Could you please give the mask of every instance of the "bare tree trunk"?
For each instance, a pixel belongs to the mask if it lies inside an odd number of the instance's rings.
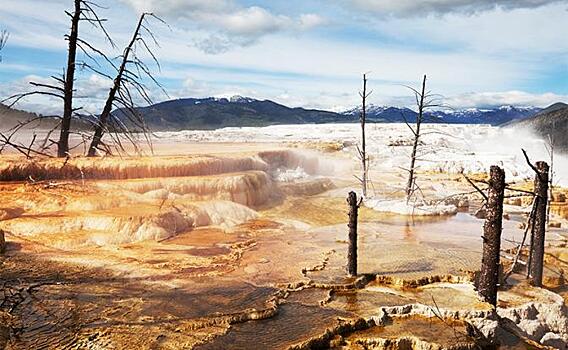
[[[367,197],[368,171],[368,160],[366,152],[366,137],[365,133],[366,115],[366,100],[369,95],[367,92],[367,77],[365,73],[363,76],[363,90],[360,94],[362,101],[362,109],[360,115],[360,120],[361,130],[362,134],[361,149],[359,149],[359,155],[361,159],[362,165],[362,175],[361,179],[362,187],[362,191],[363,197]]]
[[[490,174],[487,205],[487,212],[484,226],[483,247],[483,254],[480,274],[478,284],[478,291],[483,299],[494,306],[497,304],[497,292],[499,280],[500,250],[500,244],[502,229],[503,207],[505,184],[505,174],[503,170],[497,166],[492,166],[490,170]]]
[[[351,191],[348,196],[347,201],[349,205],[349,233],[348,237],[349,241],[347,259],[347,271],[350,276],[357,276],[357,234],[358,214],[359,204],[357,200],[357,196],[355,192]]]
[[[414,140],[413,147],[411,155],[411,161],[409,171],[409,175],[406,188],[406,195],[408,200],[414,191],[415,177],[415,167],[416,163],[417,151],[420,139],[420,134],[421,124],[423,120],[424,112],[424,104],[426,93],[426,82],[427,78],[424,74],[422,85],[422,88],[418,105],[418,114],[416,122],[416,128],[412,129],[414,134]]]
[[[538,205],[536,209],[534,228],[534,235],[532,243],[531,241],[532,257],[528,268],[529,274],[529,282],[533,285],[538,287],[542,286],[545,238],[547,218],[547,214],[549,175],[549,167],[547,163],[542,161],[536,163],[536,167],[537,173],[535,178],[534,191],[538,199]]]
[[[58,157],[65,157],[68,155],[69,147],[69,139],[73,107],[74,79],[76,58],[79,23],[81,15],[81,0],[74,0],[75,8],[72,18],[70,35],[68,37],[69,44],[68,53],[68,59],[64,87],[64,107],[57,153]]]
[[[109,92],[106,102],[95,129],[92,141],[88,151],[88,157],[94,157],[100,144],[112,110],[117,91],[119,90],[123,80],[123,75],[126,69],[127,64],[129,60],[129,55],[139,35],[139,32],[146,14],[146,12],[140,16],[139,21],[130,42],[124,51],[122,62],[119,68],[112,87]]]

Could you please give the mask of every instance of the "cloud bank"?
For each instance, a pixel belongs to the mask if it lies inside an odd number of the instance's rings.
[[[362,10],[369,11],[376,13],[398,17],[421,17],[427,15],[443,15],[452,13],[473,14],[493,10],[498,8],[506,10],[529,8],[535,8],[555,3],[566,3],[566,0],[350,0],[349,3]]]

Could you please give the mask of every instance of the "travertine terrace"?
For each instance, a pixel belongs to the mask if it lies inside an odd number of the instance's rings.
[[[1,258],[2,283],[0,345],[10,349],[38,348],[117,349],[299,349],[322,348],[347,349],[475,349],[496,341],[504,348],[529,348],[541,339],[552,345],[568,340],[568,323],[565,302],[568,295],[563,273],[567,270],[566,229],[556,228],[549,233],[545,279],[547,290],[528,287],[520,275],[513,275],[512,284],[502,288],[497,313],[479,299],[472,283],[480,262],[482,221],[472,216],[477,201],[470,197],[470,209],[462,208],[457,215],[409,218],[364,208],[360,209],[359,278],[348,278],[345,273],[347,225],[346,193],[357,185],[351,174],[357,169],[349,146],[315,142],[309,145],[216,143],[185,145],[182,153],[158,144],[158,156],[70,160],[36,159],[32,161],[14,156],[3,156],[0,168],[0,229],[4,230],[8,250]],[[439,184],[455,193],[470,191],[458,175],[430,171],[420,174],[428,184],[425,195],[433,200],[440,199]],[[523,234],[519,226],[526,208],[509,204],[505,224],[503,248],[510,251]],[[375,192],[390,200],[398,200],[393,190],[405,180],[395,170],[371,172]]]

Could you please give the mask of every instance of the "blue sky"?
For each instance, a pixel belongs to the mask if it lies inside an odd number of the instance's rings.
[[[153,67],[155,74],[168,92],[168,96],[152,88],[152,97],[157,102],[169,98],[241,95],[272,100],[289,105],[335,110],[348,108],[357,104],[361,73],[370,72],[373,104],[408,105],[412,104],[411,94],[401,85],[417,85],[422,74],[428,74],[431,90],[446,97],[446,103],[456,108],[497,106],[505,104],[545,106],[556,101],[568,101],[568,1],[531,0],[239,0],[97,0],[104,8],[98,14],[108,19],[107,28],[119,48],[125,45],[140,13],[150,10],[168,22],[169,27],[155,21],[149,23],[161,44],[155,50],[162,68]],[[72,10],[72,0],[2,0],[0,11],[0,29],[6,29],[11,33],[0,64],[0,97],[28,90],[28,80],[47,81],[51,75],[61,74],[66,58],[66,42],[62,39],[69,26],[64,10]],[[77,78],[77,104],[95,113],[100,109],[111,81],[87,71],[79,71]],[[46,113],[57,113],[61,107],[59,101],[46,98],[29,98],[18,107]],[[96,29],[84,24],[80,28],[81,36],[113,56],[121,52],[111,47]]]

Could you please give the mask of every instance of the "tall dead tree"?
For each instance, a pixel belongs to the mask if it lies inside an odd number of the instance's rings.
[[[535,212],[534,225],[533,234],[531,238],[531,244],[530,259],[528,267],[528,272],[529,282],[533,285],[538,287],[542,286],[544,255],[545,240],[547,220],[548,191],[549,179],[549,167],[547,163],[541,161],[536,163],[536,166],[531,166],[536,173],[534,183],[534,190],[538,203]]]
[[[367,91],[367,74],[363,74],[363,89],[359,93],[362,100],[362,107],[360,113],[361,137],[361,147],[357,146],[358,154],[361,161],[361,167],[362,169],[361,178],[357,177],[361,183],[362,187],[362,191],[363,197],[367,197],[367,189],[369,180],[368,176],[369,164],[369,158],[366,151],[366,128],[365,130],[366,122],[366,112],[367,100],[371,93]]]
[[[93,137],[86,156],[94,157],[101,146],[103,136],[110,128],[113,108],[122,108],[121,115],[114,119],[116,128],[111,129],[123,134],[114,138],[120,148],[121,146],[120,136],[126,137],[136,148],[136,143],[131,134],[129,127],[133,126],[146,135],[148,134],[146,126],[142,117],[136,110],[136,104],[133,98],[135,92],[148,104],[152,103],[147,87],[142,83],[142,75],[148,78],[165,92],[161,86],[154,78],[149,68],[136,54],[136,48],[141,45],[145,51],[151,56],[158,67],[158,61],[142,35],[142,31],[146,32],[157,46],[155,38],[147,25],[147,17],[153,17],[163,23],[163,21],[151,13],[143,13],[140,17],[131,39],[121,55],[121,61],[103,109],[96,122]],[[137,72],[133,72],[129,66],[133,67]],[[109,147],[103,149],[108,153]]]
[[[499,280],[500,252],[500,245],[502,229],[503,211],[503,206],[505,187],[505,174],[504,170],[497,166],[491,166],[490,171],[489,187],[487,198],[487,212],[484,226],[483,245],[483,252],[480,275],[478,280],[477,287],[479,293],[483,299],[494,306],[497,304],[497,292]]]
[[[347,202],[349,206],[349,221],[348,226],[349,230],[348,239],[347,270],[348,274],[351,276],[357,276],[358,271],[357,260],[357,240],[358,215],[358,211],[361,202],[357,200],[357,196],[355,192],[351,191],[348,195]]]
[[[57,157],[67,157],[70,151],[69,140],[71,133],[71,123],[73,118],[77,116],[76,112],[82,109],[73,107],[75,77],[76,67],[81,66],[93,69],[92,65],[78,60],[78,51],[80,51],[89,59],[96,61],[93,55],[98,55],[108,61],[104,53],[86,41],[80,38],[79,31],[80,22],[85,21],[101,30],[108,41],[114,46],[113,42],[104,26],[105,19],[100,18],[94,8],[101,8],[95,3],[88,0],[74,0],[74,9],[73,13],[66,11],[71,20],[71,30],[64,38],[68,43],[68,53],[66,66],[62,76],[52,76],[54,83],[43,83],[31,81],[30,84],[35,90],[14,95],[3,101],[11,101],[10,108],[25,97],[33,95],[40,95],[52,97],[59,99],[63,102],[63,114],[59,119],[59,123],[48,134],[48,136],[59,127],[60,133],[58,140],[45,140],[44,144],[50,144],[40,150],[33,149],[33,143],[29,146],[18,145],[12,142],[11,138],[24,127],[38,120],[38,118],[22,122],[13,130],[8,135],[2,134],[0,144],[9,145],[21,152],[35,153],[47,155],[47,149],[54,143],[57,147]]]
[[[75,8],[73,14],[66,12],[71,18],[71,27],[70,34],[66,35],[66,39],[68,42],[68,51],[67,64],[64,81],[63,82],[63,113],[61,123],[60,135],[57,147],[57,157],[67,157],[69,150],[69,139],[72,115],[73,115],[73,99],[75,76],[76,63],[77,45],[79,29],[79,23],[82,11],[81,6],[82,0],[75,0],[74,3]]]

